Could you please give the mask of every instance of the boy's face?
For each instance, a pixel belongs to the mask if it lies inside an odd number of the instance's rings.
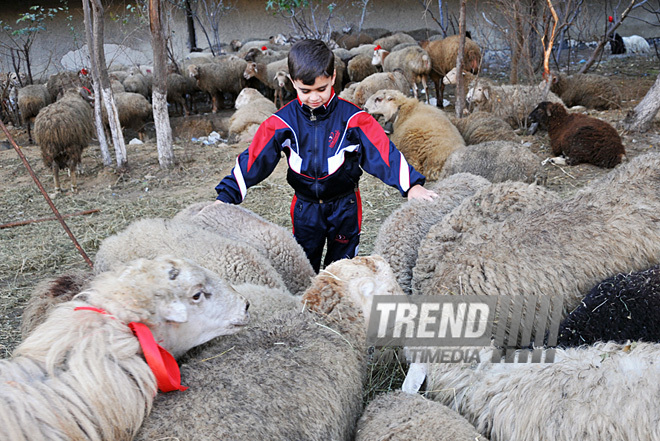
[[[330,99],[332,91],[332,86],[334,85],[336,76],[336,70],[331,77],[322,76],[316,77],[314,85],[306,85],[300,80],[291,80],[294,87],[301,102],[313,109],[315,109],[326,103]]]

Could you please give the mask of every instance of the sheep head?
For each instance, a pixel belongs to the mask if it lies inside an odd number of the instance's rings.
[[[283,70],[281,70],[276,73],[275,78],[278,82],[278,86],[281,88],[284,88],[289,80],[289,76],[287,72]]]
[[[255,62],[248,62],[244,72],[243,75],[246,80],[247,80],[257,75],[258,70],[257,63]]]
[[[373,55],[372,60],[372,65],[378,66],[382,66],[385,58],[388,56],[390,52],[384,49],[380,48],[376,48]]]
[[[190,77],[197,79],[199,78],[199,66],[193,64],[189,66],[188,67],[188,72]]]
[[[264,97],[258,90],[251,88],[243,88],[235,100],[235,109],[237,110],[241,108],[246,106],[260,97]]]
[[[385,89],[387,90],[381,90],[370,96],[364,106],[365,110],[372,115],[382,115],[385,121],[391,121],[398,111],[401,106],[408,98],[401,91]]]
[[[366,326],[369,319],[374,295],[404,295],[389,265],[381,256],[373,255],[374,256],[356,257],[349,259],[344,259],[334,262],[325,269],[312,281],[312,285],[307,289],[302,299],[310,310],[324,314],[331,314],[336,306],[347,300],[364,316]]]
[[[79,298],[106,311],[123,322],[140,322],[148,325],[158,343],[176,357],[180,356],[190,349],[220,335],[229,335],[237,332],[248,323],[249,317],[247,310],[249,303],[219,276],[189,260],[162,256],[154,259],[139,259],[116,271],[103,273],[91,282],[90,289],[80,294]]]
[[[466,95],[466,99],[469,103],[482,104],[490,99],[490,86],[482,82],[478,82],[472,87],[471,87]]]

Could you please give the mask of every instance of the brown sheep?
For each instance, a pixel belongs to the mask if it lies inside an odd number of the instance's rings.
[[[443,107],[444,84],[442,80],[447,73],[456,66],[456,61],[458,53],[459,40],[460,36],[455,35],[447,37],[442,40],[425,41],[420,44],[430,55],[432,63],[432,69],[430,75],[431,80],[434,82],[436,89],[437,107]],[[464,69],[476,74],[479,70],[481,62],[481,52],[479,46],[472,40],[466,37],[465,39],[464,58]]]
[[[18,90],[18,106],[23,123],[27,128],[28,138],[30,143],[33,143],[33,140],[31,130],[31,124],[41,109],[51,103],[51,98],[46,85],[40,84],[35,85],[28,85]]]
[[[193,64],[188,67],[189,76],[194,77],[197,81],[198,87],[209,94],[212,100],[212,112],[217,114],[218,106],[218,98],[222,98],[224,92],[231,93],[235,98],[245,86],[245,81],[243,74],[248,63],[243,59],[233,55],[217,57],[217,62],[213,63],[199,64]]]
[[[401,32],[400,32],[384,37],[379,38],[373,41],[373,45],[379,46],[383,49],[390,51],[397,45],[403,43],[417,43],[413,37],[408,34]]]
[[[378,70],[376,66],[372,64],[372,59],[370,56],[363,54],[359,54],[350,59],[347,64],[347,72],[351,82],[359,82],[371,75],[378,72]]]
[[[559,74],[554,74],[550,90],[561,98],[565,105],[569,107],[580,105],[590,108],[601,110],[620,108],[621,102],[621,92],[612,79],[601,75],[593,74],[578,74],[567,76]]]
[[[274,91],[273,102],[279,108],[284,105],[282,94],[283,94],[282,89],[288,85],[292,87],[289,80],[287,78],[283,86],[280,79],[283,78],[279,73],[284,72],[288,73],[288,67],[286,58],[268,64],[252,62],[247,62],[245,70],[243,74],[244,78],[248,80],[253,77],[257,79],[270,89]]]
[[[152,107],[145,97],[138,93],[128,92],[114,94],[114,98],[120,124],[123,128],[137,131],[140,140],[144,140],[145,128],[146,124],[153,116]],[[106,106],[102,106],[103,118],[107,130],[108,127]]]
[[[393,90],[382,90],[372,95],[364,106],[365,110],[374,115],[382,115],[384,120],[393,123],[393,132],[390,138],[414,168],[431,180],[437,179],[447,158],[455,149],[465,146],[464,141],[459,132],[442,110],[421,102],[414,98],[409,98],[399,91]]]
[[[59,96],[71,88],[84,87],[91,89],[91,84],[88,78],[82,69],[80,72],[64,71],[50,76],[47,82],[47,88],[50,94],[51,102],[55,102]]]
[[[530,113],[529,118],[533,121],[538,122],[543,126],[547,127],[549,133],[552,152],[554,156],[565,155],[567,165],[574,165],[582,163],[589,163],[601,167],[612,168],[621,162],[625,152],[621,139],[617,131],[608,123],[596,118],[581,114],[569,114],[561,104],[543,101]]]
[[[95,131],[91,106],[85,101],[79,90],[72,90],[65,93],[61,99],[47,106],[41,110],[35,119],[34,129],[36,142],[40,147],[45,166],[52,169],[56,193],[61,193],[61,188],[59,178],[59,169],[68,167],[71,178],[71,187],[73,192],[77,191],[76,174],[76,168],[80,164],[83,150],[90,143]]]

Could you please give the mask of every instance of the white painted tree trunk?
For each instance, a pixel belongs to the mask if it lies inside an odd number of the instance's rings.
[[[660,108],[660,74],[653,85],[642,100],[633,110],[629,111],[627,115],[621,124],[624,129],[629,131],[644,132],[649,130],[657,113]]]
[[[127,155],[126,148],[116,106],[114,101],[114,97],[111,88],[105,88],[102,90],[103,102],[106,108],[106,112],[108,116],[108,122],[112,136],[113,144],[115,148],[115,153],[117,168],[121,169],[125,167],[127,162]]]
[[[160,93],[154,89],[152,96],[153,115],[157,139],[157,146],[159,163],[162,168],[171,168],[174,164],[173,144],[166,97],[166,94]]]

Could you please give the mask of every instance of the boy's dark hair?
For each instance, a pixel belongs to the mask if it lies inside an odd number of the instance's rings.
[[[319,76],[331,77],[334,72],[334,54],[322,40],[306,39],[297,42],[292,46],[288,56],[288,65],[290,78],[294,80],[299,80],[306,85],[313,85]]]

